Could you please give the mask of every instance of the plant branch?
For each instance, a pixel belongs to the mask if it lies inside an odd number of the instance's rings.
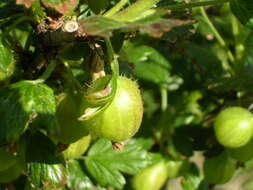
[[[217,5],[229,2],[229,0],[209,0],[205,1],[197,2],[185,3],[181,3],[173,5],[169,5],[162,8],[164,9],[173,10],[179,10],[191,8],[198,7],[206,6]]]
[[[111,17],[116,20],[127,21],[133,21],[137,18],[138,18],[147,10],[160,1],[158,0],[138,0],[138,1],[122,11],[116,14],[114,14],[106,15],[108,13],[105,13],[105,15]],[[183,3],[179,3],[172,5],[165,6],[161,8],[157,8],[156,10],[160,12],[161,15],[169,13],[168,12],[168,10],[179,10],[192,8],[197,7],[209,6],[216,5],[224,4],[229,2],[229,0],[208,0],[199,2]],[[120,0],[123,1],[125,0]],[[110,9],[108,12],[109,13]]]
[[[120,0],[115,6],[110,9],[105,13],[104,14],[105,17],[109,17],[115,14],[121,10],[129,1],[130,0]]]
[[[114,58],[114,51],[113,47],[109,38],[105,38],[105,41],[107,49],[107,53],[109,61],[110,63]]]

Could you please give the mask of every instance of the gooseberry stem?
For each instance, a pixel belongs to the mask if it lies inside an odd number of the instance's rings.
[[[162,114],[165,114],[166,109],[167,111],[168,105],[168,89],[162,86],[160,89],[161,99],[161,108]],[[165,132],[166,130],[167,125],[165,124],[164,123],[161,127],[161,136],[159,142],[161,152],[164,152],[165,150],[165,146],[164,144],[166,136],[167,133]]]
[[[160,91],[161,93],[161,110],[164,111],[167,109],[168,105],[168,90],[165,88],[163,87],[162,86]]]
[[[110,63],[114,58],[114,51],[113,47],[109,38],[107,38],[109,37],[105,38],[105,41],[107,49],[107,53],[109,61]]]
[[[118,59],[115,53],[114,54],[114,50],[111,42],[109,38],[105,38],[105,41],[107,49],[107,53],[109,61],[111,65],[112,71],[115,72],[116,76],[119,76],[119,68]]]
[[[55,68],[57,64],[57,61],[53,59],[51,59],[50,62],[45,71],[37,80],[37,81],[41,82],[45,82],[51,75]]]
[[[232,63],[234,63],[235,59],[233,54],[232,53],[229,49],[225,41],[220,34],[210,19],[206,13],[205,9],[203,8],[205,7],[200,7],[200,12],[204,20],[211,30],[221,47],[225,49],[227,53],[228,60]],[[233,71],[230,65],[229,64],[225,64],[227,65],[224,65],[224,69],[230,71],[232,74],[233,72]]]
[[[72,81],[70,82],[74,84],[76,88],[81,89],[82,86],[81,85],[79,82],[74,76],[70,66],[66,61],[62,61],[63,64],[67,70],[68,74],[69,74],[70,78],[67,78]]]

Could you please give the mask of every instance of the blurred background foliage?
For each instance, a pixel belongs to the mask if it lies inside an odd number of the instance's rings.
[[[124,151],[118,154],[112,150],[110,142],[103,139],[93,140],[85,161],[72,159],[68,163],[67,170],[70,174],[67,188],[72,190],[95,189],[106,189],[102,186],[113,186],[117,189],[131,189],[131,176],[136,174],[140,169],[165,158],[171,162],[171,177],[164,186],[163,190],[205,190],[209,189],[220,190],[253,190],[253,159],[245,163],[237,162],[237,169],[231,180],[223,185],[217,185],[209,184],[203,174],[203,163],[205,158],[211,158],[220,154],[224,149],[217,141],[214,136],[213,125],[214,119],[221,109],[231,106],[241,106],[252,110],[253,76],[253,31],[241,24],[232,13],[229,6],[226,2],[224,5],[201,7],[184,10],[175,10],[165,17],[170,19],[191,20],[191,24],[175,27],[165,33],[159,38],[154,38],[141,31],[124,33],[120,30],[115,30],[111,39],[115,51],[118,55],[121,75],[125,75],[137,81],[141,90],[144,102],[144,116],[140,130],[133,139],[129,141]],[[58,66],[46,84],[52,88],[56,96],[60,95],[66,87],[73,85],[73,78],[81,84],[85,84],[89,77],[85,64],[90,61],[92,52],[87,42],[73,41],[66,43],[56,39],[54,44],[46,44],[46,48],[41,46],[40,39],[36,37],[33,25],[29,24],[30,19],[39,20],[45,13],[40,6],[34,5],[29,9],[16,5],[14,1],[2,0],[0,4],[0,50],[6,57],[0,55],[0,80],[6,77],[7,79],[0,82],[2,88],[21,79],[33,80],[38,78],[44,71],[43,55],[53,54],[64,63],[66,67]],[[98,6],[94,6],[90,0],[80,0],[79,5],[76,9],[77,17],[81,20],[93,15],[103,12],[116,4],[116,0],[106,1]],[[183,3],[183,0],[161,0],[156,7],[161,8],[178,3]],[[28,184],[24,185],[25,174],[19,179],[14,182],[16,189],[23,189],[17,186],[33,189]],[[132,159],[131,164],[124,161],[111,163],[116,156]],[[101,162],[105,169],[101,174],[96,173],[96,169]],[[93,38],[91,42],[101,42],[100,38]],[[51,142],[53,140],[40,134],[39,136]],[[10,188],[3,184],[0,189]],[[28,164],[34,164],[33,158]],[[18,17],[25,12],[25,17]],[[1,96],[5,99],[4,92]],[[66,36],[66,41],[70,40]],[[105,57],[105,62],[109,58]],[[193,0],[189,2],[197,2]],[[211,26],[215,26],[215,30]]]

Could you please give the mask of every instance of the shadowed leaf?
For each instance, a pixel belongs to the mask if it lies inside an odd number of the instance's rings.
[[[33,135],[26,138],[27,150],[26,158],[27,158],[28,171],[27,172],[28,176],[28,180],[33,186],[37,188],[48,189],[57,189],[63,186],[67,183],[67,175],[66,170],[63,164],[58,157],[55,156],[56,151],[56,147],[52,141],[46,136],[41,133],[37,133]]]

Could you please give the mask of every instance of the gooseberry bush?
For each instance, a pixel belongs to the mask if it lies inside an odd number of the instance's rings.
[[[226,184],[237,183],[237,189],[252,190],[253,148],[253,97],[253,73],[253,1],[249,0],[0,0],[0,190],[115,190],[119,189],[132,190],[210,190],[220,188],[226,189]]]

